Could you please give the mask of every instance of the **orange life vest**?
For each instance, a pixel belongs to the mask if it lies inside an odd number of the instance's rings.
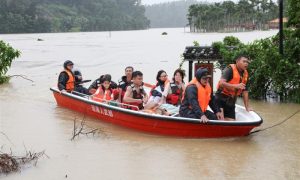
[[[69,70],[65,70],[62,72],[66,72],[68,76],[68,80],[66,84],[66,91],[73,91],[75,86],[75,78],[72,72],[68,71]]]
[[[188,83],[188,85],[186,86],[193,85],[191,84],[196,85],[198,93],[198,103],[202,111],[202,112],[206,112],[207,109],[210,101],[211,100],[211,96],[212,90],[210,85],[208,82],[207,84],[204,88],[195,77]],[[184,91],[183,98],[185,97],[185,93]]]
[[[234,84],[238,84],[242,83],[246,85],[246,84],[248,80],[248,74],[247,70],[245,70],[242,77],[241,77],[239,72],[235,64],[230,64],[231,67],[233,71],[233,78],[227,83]],[[222,89],[222,93],[228,96],[233,96],[233,97],[241,95],[241,93],[244,91],[242,90],[231,89],[223,87]],[[220,81],[217,88],[219,89]]]
[[[104,100],[110,101],[112,99],[111,94],[112,96],[112,91],[111,89],[105,90],[103,90],[102,84],[97,90],[93,96],[93,100],[95,100],[101,102]]]

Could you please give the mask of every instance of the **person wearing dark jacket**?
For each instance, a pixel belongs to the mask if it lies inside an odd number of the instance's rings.
[[[75,79],[75,91],[83,94],[90,95],[92,95],[88,92],[90,91],[81,84],[83,84],[82,77],[82,73],[80,72],[81,71],[77,69],[73,71],[73,72]]]
[[[91,84],[88,89],[90,94],[94,94],[97,90],[99,86],[100,87],[103,82],[103,77],[106,76],[109,78],[110,78],[110,83],[111,83],[109,88],[115,90],[113,89],[117,89],[118,87],[118,85],[113,81],[111,81],[111,75],[107,74],[106,75],[102,75]]]
[[[200,121],[206,123],[209,119],[214,120],[220,119],[224,119],[220,109],[217,105],[215,98],[212,93],[212,90],[207,79],[212,76],[210,76],[207,69],[205,68],[201,68],[196,71],[196,76],[188,85],[185,90],[182,103],[180,109],[179,114],[180,112],[180,116],[190,118],[200,119]],[[212,112],[208,110],[208,105],[214,111]]]
[[[73,65],[74,65],[72,61],[68,60],[66,61],[65,61],[63,66],[64,68],[64,70],[59,74],[58,81],[58,89],[61,91],[65,91],[70,92],[74,90],[75,88],[75,78],[73,72],[72,73]]]

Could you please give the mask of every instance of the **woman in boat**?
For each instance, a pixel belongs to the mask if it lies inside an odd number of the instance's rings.
[[[185,85],[184,80],[185,74],[184,70],[180,69],[176,69],[173,75],[172,83],[171,81],[170,86],[168,94],[166,100],[167,103],[175,106],[179,106],[181,103],[183,93],[185,89]]]
[[[110,101],[112,100],[112,96],[113,92],[112,88],[110,87],[111,83],[111,77],[108,73],[107,75],[103,75],[100,80],[102,82],[101,84],[93,95],[93,97],[92,95],[93,100],[101,102],[105,102]]]
[[[156,77],[157,83],[154,88],[150,91],[150,96],[149,100],[145,106],[145,110],[146,109],[150,110],[160,106],[161,105],[166,103],[166,98],[169,92],[170,86],[170,81],[168,80],[168,76],[166,72],[163,70],[158,71],[158,72]]]
[[[200,119],[200,121],[206,123],[209,119],[214,120],[220,119],[224,119],[223,114],[222,114],[220,109],[217,105],[215,98],[212,93],[212,89],[211,88],[208,80],[211,76],[209,74],[207,69],[205,68],[201,68],[196,71],[196,77],[192,79],[192,80],[187,86],[183,96],[182,104],[180,107],[180,116],[190,118]],[[208,106],[210,106],[213,111],[214,112],[212,112],[208,110]]]
[[[138,71],[134,71],[132,74],[132,84],[127,87],[124,97],[123,101],[124,105],[125,103],[124,108],[126,108],[134,110],[140,110],[144,109],[144,108],[143,104],[148,101],[148,96],[143,87],[143,76],[142,72]],[[127,103],[130,106],[126,106]]]

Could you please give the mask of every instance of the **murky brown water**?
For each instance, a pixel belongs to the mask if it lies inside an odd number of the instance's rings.
[[[192,45],[193,40],[198,40],[203,45],[208,45],[213,41],[220,40],[228,34],[184,34],[182,29],[154,29],[143,31],[113,32],[110,39],[108,33],[77,33],[41,34],[0,35],[1,38],[22,51],[22,57],[14,62],[9,74],[23,74],[34,80],[34,83],[18,78],[13,78],[10,83],[0,86],[0,131],[6,133],[11,142],[0,135],[0,146],[5,150],[12,148],[13,152],[20,153],[24,152],[23,144],[29,149],[37,151],[45,150],[50,159],[44,158],[39,161],[36,167],[26,167],[21,172],[5,176],[0,176],[3,179],[67,179],[86,179],[230,179],[234,178],[243,179],[300,179],[300,149],[299,140],[300,134],[299,113],[283,125],[244,138],[214,139],[181,139],[145,134],[102,122],[92,118],[86,118],[88,126],[102,129],[107,136],[100,135],[95,137],[81,137],[74,141],[70,141],[72,134],[74,117],[80,119],[83,115],[57,106],[49,88],[56,83],[57,76],[65,59],[72,59],[87,79],[94,79],[103,73],[111,73],[115,80],[121,76],[126,65],[131,65],[144,72],[146,81],[154,82],[156,72],[160,69],[166,69],[170,75],[174,69],[178,67],[180,56],[186,45]],[[300,105],[287,103],[271,103],[260,101],[251,101],[252,106],[264,119],[263,127],[269,126],[285,118],[300,109]],[[275,31],[265,32],[235,33],[243,42],[274,35]],[[159,34],[165,30],[170,34],[164,37]],[[41,38],[46,41],[36,41]]]

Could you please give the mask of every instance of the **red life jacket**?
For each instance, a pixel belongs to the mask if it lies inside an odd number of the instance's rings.
[[[231,67],[233,71],[233,78],[227,83],[234,84],[239,84],[241,83],[246,84],[248,80],[248,73],[246,69],[243,73],[243,76],[241,77],[239,72],[235,64],[230,64]],[[223,87],[222,89],[222,93],[228,96],[232,96],[233,97],[241,95],[241,93],[244,91],[242,90],[231,89]],[[218,90],[220,87],[220,80],[217,87]]]
[[[103,102],[103,100],[109,101],[112,100],[112,89],[107,89],[106,91],[102,85],[97,89],[97,90],[93,96],[93,100],[100,102]]]
[[[210,85],[208,82],[207,84],[204,88],[195,77],[194,79],[193,77],[192,81],[189,82],[188,86],[194,84],[192,85],[196,85],[198,92],[198,103],[202,111],[202,112],[206,112],[207,109],[210,101],[211,100],[211,96],[212,90]],[[185,96],[183,94],[183,100]]]
[[[182,88],[178,88],[178,86],[177,86],[174,82],[170,83],[171,88],[171,92],[173,93],[169,94],[168,95],[166,99],[166,102],[169,104],[175,105],[175,106],[180,104],[183,91],[183,89]]]

